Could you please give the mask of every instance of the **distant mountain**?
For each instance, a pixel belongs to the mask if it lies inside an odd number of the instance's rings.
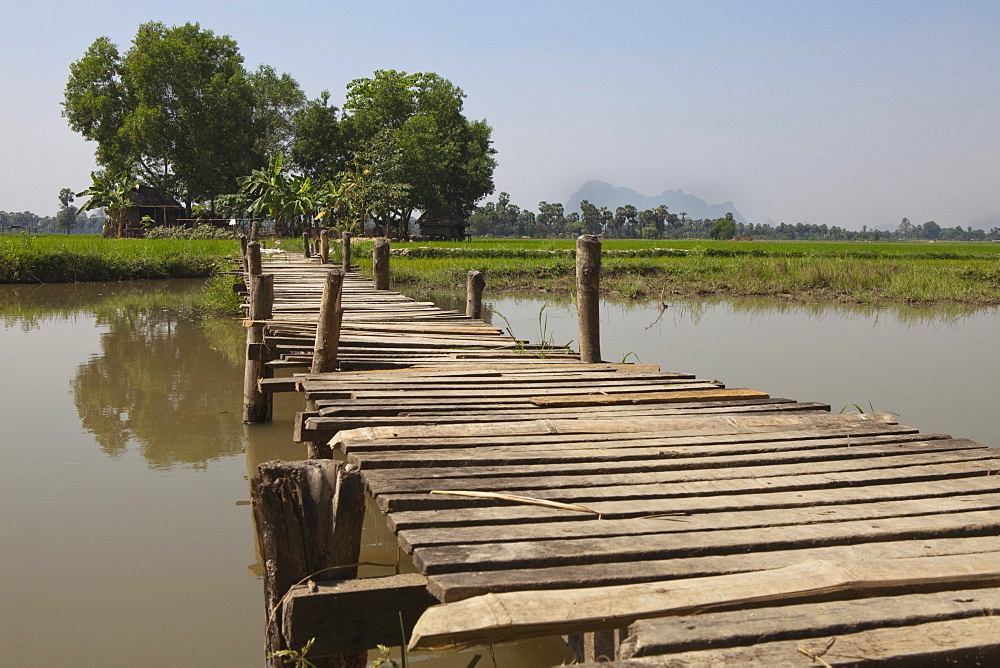
[[[688,219],[715,219],[724,217],[726,213],[732,213],[737,222],[747,223],[746,219],[735,207],[731,201],[711,205],[696,196],[685,193],[681,190],[665,190],[662,194],[655,196],[647,196],[625,187],[616,187],[609,183],[598,180],[593,180],[586,183],[570,197],[565,208],[565,212],[579,211],[580,203],[585,200],[599,207],[604,206],[613,212],[617,207],[631,204],[639,210],[651,209],[662,204],[667,206],[670,212],[675,214],[686,213]]]

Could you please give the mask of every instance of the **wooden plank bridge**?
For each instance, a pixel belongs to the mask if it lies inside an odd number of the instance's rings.
[[[825,404],[794,401],[646,365],[583,363],[573,352],[520,342],[478,319],[372,287],[372,281],[347,272],[342,285],[338,371],[300,372],[313,360],[320,300],[329,268],[313,258],[266,262],[265,272],[274,275],[274,312],[263,324],[263,341],[250,356],[300,373],[260,380],[262,392],[299,391],[307,406],[297,419],[295,436],[320,457],[331,447],[347,458],[422,576],[415,586],[441,603],[424,611],[412,632],[413,648],[450,648],[558,634],[566,636],[584,659],[604,657],[625,665],[856,665],[886,661],[991,663],[1000,653],[1000,452],[965,439],[917,432],[884,414],[832,414]],[[352,584],[322,582],[294,588],[282,611],[284,642],[299,647],[331,619],[324,600],[346,601]]]

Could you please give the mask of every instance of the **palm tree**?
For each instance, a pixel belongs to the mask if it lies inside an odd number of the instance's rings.
[[[116,175],[109,175],[105,172],[91,172],[92,184],[88,189],[77,194],[76,197],[89,196],[89,200],[78,211],[83,212],[98,208],[104,208],[108,216],[109,221],[104,230],[104,236],[111,236],[113,229],[115,235],[120,238],[124,235],[124,214],[126,209],[135,204],[133,193],[138,189],[139,184],[137,180],[130,177],[126,170]]]

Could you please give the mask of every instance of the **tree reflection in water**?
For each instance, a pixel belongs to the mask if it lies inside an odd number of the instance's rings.
[[[123,455],[134,442],[152,469],[167,469],[178,465],[204,469],[210,461],[240,453],[243,441],[239,393],[232,390],[239,385],[241,368],[235,361],[239,356],[227,354],[232,346],[239,346],[240,327],[235,323],[214,323],[210,330],[191,308],[174,306],[166,307],[149,302],[128,300],[117,305],[106,303],[97,309],[97,323],[109,328],[101,337],[102,354],[79,366],[71,387],[83,428],[92,433],[103,451],[113,458]]]

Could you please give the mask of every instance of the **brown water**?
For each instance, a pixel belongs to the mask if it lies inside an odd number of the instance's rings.
[[[0,604],[3,612],[0,654],[2,666],[263,666],[263,601],[260,566],[249,507],[247,477],[262,460],[304,458],[303,448],[291,442],[292,418],[303,402],[297,395],[278,395],[271,425],[241,425],[244,329],[234,321],[200,319],[188,306],[202,284],[196,280],[138,283],[0,287],[0,494]],[[553,665],[569,658],[560,642],[542,641],[499,646],[492,650],[499,666]],[[397,558],[394,540],[374,513],[364,533],[363,560],[385,565],[362,568],[363,575],[391,574]],[[493,666],[488,648],[459,653],[415,655],[412,665],[465,667],[476,653],[485,655],[479,666]],[[413,570],[404,557],[400,570]]]
[[[302,401],[295,395],[278,395],[273,424],[248,427],[240,423],[244,330],[235,322],[199,319],[188,307],[199,282],[171,282],[0,287],[0,494],[0,600],[3,612],[0,665],[244,666],[262,664],[263,602],[245,477],[260,460],[303,457],[302,449],[291,442],[292,418]],[[1000,445],[1000,313],[997,309],[966,311],[861,311],[839,308],[803,308],[777,304],[677,303],[662,311],[655,305],[604,305],[604,357],[610,360],[635,359],[801,400],[857,404],[898,412],[903,423]],[[576,337],[572,306],[549,306],[538,300],[501,299],[490,303],[508,318],[519,336],[563,342]],[[566,657],[555,642],[495,647],[497,666],[552,665]],[[391,565],[397,559],[391,536],[375,521],[366,526],[364,560]],[[493,665],[487,649],[460,654],[411,656],[414,666],[465,666],[474,652],[486,655],[480,667]],[[366,567],[366,574],[391,574],[392,565]],[[464,296],[437,296],[442,300],[464,309]]]

